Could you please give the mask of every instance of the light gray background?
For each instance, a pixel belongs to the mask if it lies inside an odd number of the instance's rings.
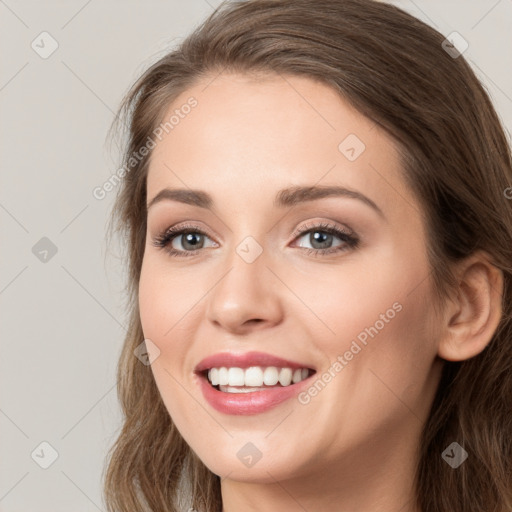
[[[116,171],[117,155],[108,153],[104,141],[115,110],[128,87],[142,71],[172,45],[178,42],[221,2],[212,0],[166,1],[103,0],[41,1],[0,0],[0,31],[2,59],[0,70],[1,132],[1,160],[0,217],[2,233],[0,288],[1,325],[0,482],[0,512],[79,512],[104,510],[101,494],[101,475],[107,448],[113,443],[121,423],[115,388],[115,370],[126,326],[122,287],[124,262],[115,257],[119,252],[115,247],[107,249],[104,240],[106,221],[115,193],[101,201],[94,198],[91,191]],[[470,44],[465,54],[486,86],[510,134],[512,122],[512,0],[447,1],[403,0],[395,2],[447,35],[456,29]],[[49,58],[43,59],[30,46],[43,30],[49,32],[60,46]],[[59,251],[42,263],[31,250],[42,237],[48,237]],[[49,459],[50,451],[39,443],[47,441],[59,454],[49,469],[42,469],[30,456],[41,462]]]

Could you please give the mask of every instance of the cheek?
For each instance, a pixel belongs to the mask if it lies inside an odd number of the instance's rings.
[[[304,399],[312,398],[307,408],[310,416],[317,419],[315,425],[324,425],[323,436],[332,440],[333,451],[342,450],[349,438],[355,444],[376,433],[383,436],[399,430],[398,425],[415,419],[411,413],[420,417],[426,414],[432,395],[434,381],[432,367],[436,352],[434,336],[430,327],[430,287],[428,279],[418,286],[417,275],[429,275],[398,265],[400,272],[391,272],[392,266],[381,265],[379,271],[365,277],[362,273],[355,276],[329,280],[331,293],[317,294],[319,302],[315,303],[324,321],[335,334],[325,329],[310,331],[309,336],[326,356],[326,372],[317,377],[327,385],[318,385],[319,393],[310,387]]]
[[[357,393],[367,394],[365,400],[371,399],[371,395],[383,397],[374,387],[386,387],[376,380],[380,376],[393,389],[400,393],[404,386],[410,388],[410,392],[419,394],[428,377],[436,352],[435,332],[432,326],[432,293],[428,265],[423,254],[400,253],[392,250],[383,250],[359,259],[347,260],[337,268],[326,267],[300,279],[288,274],[286,282],[293,282],[293,290],[301,300],[294,314],[301,319],[303,329],[321,350],[328,366],[343,357],[349,370],[350,378],[362,384]],[[304,311],[303,303],[308,305],[309,311]],[[337,379],[338,385],[348,381]]]
[[[407,271],[400,262],[398,254],[390,249],[386,249],[347,257],[337,265],[321,265],[311,266],[311,271],[299,273],[294,269],[282,274],[283,281],[290,285],[298,301],[292,299],[288,300],[289,305],[295,304],[292,314],[300,318],[310,335],[311,339],[321,340],[325,347],[334,350],[348,349],[350,341],[362,333],[360,338],[364,340],[365,330],[376,323],[379,332],[398,316],[405,317],[400,311],[408,299],[407,294],[417,282],[410,276],[422,274],[418,267]]]
[[[179,270],[173,269],[160,258],[145,256],[142,267],[139,285],[139,308],[142,326],[144,334],[147,338],[165,341],[175,338],[177,333],[189,320],[189,315],[193,314],[194,306],[200,298],[202,291],[192,284],[188,286],[191,276],[187,276]]]
[[[432,327],[432,290],[426,267],[400,265],[398,258],[395,265],[383,266],[366,283],[367,287],[354,287],[349,301],[344,301],[345,311],[339,311],[335,329],[340,335],[335,343],[330,343],[325,347],[332,361],[339,355],[343,356],[346,366],[343,370],[344,379],[337,379],[337,389],[332,392],[345,399],[345,411],[351,411],[351,417],[360,419],[362,414],[366,415],[366,428],[383,428],[410,417],[413,410],[419,416],[424,415],[431,399],[435,379],[432,369],[436,354],[435,332]]]
[[[155,381],[167,408],[173,417],[191,409],[190,405],[183,406],[191,400],[185,389],[189,387],[192,369],[188,357],[192,341],[195,337],[194,331],[202,320],[203,315],[200,304],[200,300],[205,291],[192,283],[187,275],[155,258],[148,257],[143,262],[139,284],[139,311],[144,338],[151,340],[159,349],[159,355],[151,365]]]
[[[153,262],[149,259],[144,259],[139,284],[139,312],[144,338],[148,339],[158,347],[159,353],[158,357],[152,362],[151,367],[155,380],[168,409],[173,407],[169,401],[175,401],[176,393],[176,380],[181,381],[182,377],[176,374],[176,368],[182,367],[184,355],[182,349],[186,343],[180,343],[179,331],[183,327],[179,320],[183,315],[181,311],[183,304],[183,292],[172,292],[175,288],[171,279],[157,262]]]

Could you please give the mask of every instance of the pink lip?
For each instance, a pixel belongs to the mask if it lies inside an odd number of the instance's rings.
[[[257,352],[249,352],[244,354],[220,353],[203,359],[196,367],[195,371],[198,382],[204,397],[213,408],[222,413],[236,415],[248,415],[262,413],[297,395],[304,387],[308,386],[310,377],[298,383],[282,387],[278,386],[258,391],[246,393],[226,393],[218,390],[211,385],[203,372],[211,368],[232,367],[247,368],[251,366],[266,366],[287,367],[292,369],[305,368],[311,368],[307,365],[287,360],[263,353]]]

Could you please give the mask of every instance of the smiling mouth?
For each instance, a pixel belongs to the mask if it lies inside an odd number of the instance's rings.
[[[315,370],[308,368],[301,368],[293,369],[288,367],[262,366],[247,367],[249,368],[231,367],[225,367],[211,368],[201,372],[204,377],[210,384],[216,390],[227,393],[247,393],[292,386],[309,378],[315,373]]]

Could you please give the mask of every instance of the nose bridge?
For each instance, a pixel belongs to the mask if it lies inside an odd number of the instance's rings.
[[[281,307],[276,290],[277,283],[271,282],[276,279],[267,267],[269,260],[262,245],[252,236],[247,236],[237,245],[233,249],[223,262],[222,276],[215,285],[208,296],[208,309],[207,316],[209,320],[230,330],[236,330],[256,319],[260,324],[278,322],[281,312]]]

